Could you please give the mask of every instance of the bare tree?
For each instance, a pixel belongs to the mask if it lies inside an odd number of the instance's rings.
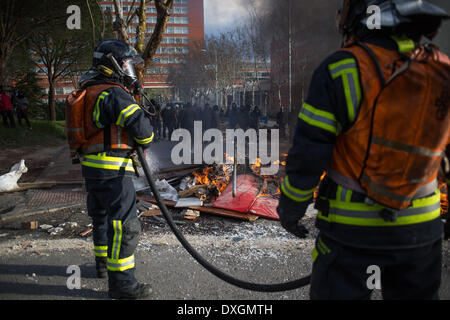
[[[169,69],[168,81],[176,88],[182,100],[187,101],[191,101],[195,98],[197,103],[203,98],[211,92],[214,85],[214,72],[212,68],[208,68],[207,56],[206,55],[202,44],[195,43],[190,46],[189,53],[179,57],[181,59],[181,63]]]
[[[154,56],[158,47],[162,40],[163,36],[170,14],[172,7],[173,9],[174,0],[156,0],[152,1],[148,0],[140,0],[140,4],[138,8],[135,8],[136,0],[133,0],[130,10],[131,14],[125,19],[122,6],[119,0],[114,0],[115,16],[115,20],[113,24],[113,28],[116,33],[117,38],[130,44],[130,40],[127,29],[131,24],[135,16],[138,16],[139,22],[136,31],[136,37],[137,39],[135,47],[145,61],[145,68],[141,69],[139,76],[141,83],[143,82],[145,70],[152,65]],[[147,5],[154,5],[157,12],[157,21],[149,41],[145,44],[144,44],[146,36],[146,17],[145,13]]]
[[[70,76],[70,72],[76,65],[80,64],[82,57],[80,53],[87,49],[89,46],[78,38],[69,38],[59,34],[54,34],[53,31],[47,28],[46,30],[41,30],[28,40],[30,50],[34,60],[36,67],[46,74],[49,85],[48,96],[49,114],[52,121],[56,120],[56,115],[54,93],[55,83],[61,78]]]
[[[13,0],[1,0],[0,21],[0,85],[6,85],[7,81],[6,67],[13,54],[14,50],[22,44],[35,33],[37,28],[46,24],[53,18],[48,11],[37,9],[43,4],[30,0],[23,0],[19,1]],[[36,16],[36,9],[42,14]]]

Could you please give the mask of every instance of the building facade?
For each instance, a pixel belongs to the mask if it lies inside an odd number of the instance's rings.
[[[169,68],[180,63],[183,56],[189,53],[192,48],[203,46],[205,34],[204,29],[204,11],[203,0],[175,0],[173,8],[162,41],[155,54],[152,66],[147,69],[144,84],[145,89],[167,89],[171,87],[168,81]],[[55,86],[55,96],[56,100],[63,101],[69,93],[73,91],[77,80],[65,78],[67,79],[60,79]],[[157,20],[157,14],[153,0],[146,8],[146,25],[147,33],[146,42],[149,40],[156,24]],[[114,11],[114,1],[100,0],[100,6],[106,18],[107,23],[111,23],[115,20]],[[121,0],[122,7],[124,15],[124,20],[128,19],[138,7],[139,2],[135,0],[133,5],[133,1]],[[127,28],[128,34],[132,45],[136,43],[136,30],[139,21],[136,14]],[[41,71],[37,71],[40,73],[40,83],[42,87],[47,88],[49,87],[45,74]]]

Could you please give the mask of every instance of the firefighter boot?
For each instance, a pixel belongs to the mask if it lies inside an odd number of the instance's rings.
[[[152,293],[152,289],[149,284],[141,283],[136,283],[130,286],[116,287],[109,288],[108,296],[112,299],[125,299],[132,300],[141,299],[147,297]]]
[[[96,264],[96,268],[97,278],[107,278],[107,271],[106,266],[107,258],[105,257],[95,257]]]

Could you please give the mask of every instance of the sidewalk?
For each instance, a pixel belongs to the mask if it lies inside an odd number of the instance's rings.
[[[48,166],[34,183],[46,183],[50,182],[55,183],[54,186],[44,189],[32,189],[10,193],[1,194],[0,199],[0,223],[41,213],[48,213],[75,206],[85,203],[86,199],[80,165],[73,165],[69,156],[68,146],[58,148]]]

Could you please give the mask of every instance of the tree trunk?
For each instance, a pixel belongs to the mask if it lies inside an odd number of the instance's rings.
[[[145,8],[146,10],[145,0],[141,0],[141,3],[139,9],[139,23],[137,31],[137,37],[136,35],[137,40],[136,45],[136,49],[139,53],[143,52],[145,47],[144,46],[146,30],[146,15]]]
[[[152,65],[152,59],[158,47],[162,40],[163,36],[169,17],[169,13],[173,6],[175,0],[169,0],[165,3],[161,0],[155,0],[155,6],[157,10],[157,22],[153,33],[143,52],[142,57],[144,59],[146,68]]]
[[[0,56],[0,86],[5,86],[7,82],[6,79],[6,59]]]
[[[55,121],[56,119],[55,100],[54,93],[54,84],[51,80],[49,83],[48,99],[49,113],[50,119],[51,121]]]

